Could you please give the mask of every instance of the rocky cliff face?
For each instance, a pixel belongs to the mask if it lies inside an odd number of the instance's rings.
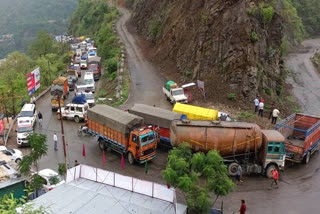
[[[235,93],[239,100],[244,100],[250,99],[258,94],[265,96],[272,94],[280,94],[282,86],[282,64],[280,48],[282,36],[282,18],[275,12],[269,20],[262,8],[265,7],[262,0],[160,0],[142,0],[135,6],[132,22],[136,27],[138,33],[148,40],[152,41],[154,51],[152,57],[162,68],[172,74],[176,73],[175,80],[185,82],[189,79],[205,81],[208,99],[222,101],[230,93]]]

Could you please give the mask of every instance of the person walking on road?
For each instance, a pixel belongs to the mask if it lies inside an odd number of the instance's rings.
[[[264,101],[262,98],[261,100],[258,107],[259,110],[258,115],[259,116],[263,117],[264,107]]]
[[[38,117],[39,127],[43,128],[42,127],[42,124],[43,118],[42,114],[39,110]]]
[[[54,150],[57,151],[58,150],[57,147],[57,143],[58,139],[56,134],[55,132],[53,136],[54,146]]]
[[[236,174],[236,183],[238,184],[240,184],[244,181],[241,180],[242,174],[242,169],[239,163]]]
[[[273,175],[272,179],[273,179],[271,183],[271,188],[273,188],[274,183],[276,186],[276,188],[278,188],[278,184],[279,176],[278,171],[279,170],[275,169],[273,170],[272,171],[272,177]]]
[[[259,102],[259,97],[258,96],[254,99],[255,109],[255,114],[258,110],[259,104],[260,100]]]
[[[240,214],[245,214],[246,212],[246,207],[245,200],[241,200],[241,206],[239,210]]]
[[[272,124],[276,124],[278,117],[280,113],[280,111],[276,108],[274,108],[272,112]]]

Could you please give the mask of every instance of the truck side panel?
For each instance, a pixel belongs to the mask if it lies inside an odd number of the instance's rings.
[[[100,135],[104,136],[105,138],[110,139],[116,143],[123,145],[127,150],[128,146],[128,138],[125,137],[125,135],[113,129],[93,120],[89,119],[88,121],[88,125],[89,129]]]
[[[315,126],[313,130],[309,130],[312,132],[307,132],[307,138],[306,136],[304,148],[305,153],[309,150],[315,148],[313,147],[317,147],[320,142],[320,122],[318,122],[316,126]]]

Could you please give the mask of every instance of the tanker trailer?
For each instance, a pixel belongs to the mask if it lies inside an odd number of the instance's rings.
[[[239,163],[242,167],[244,173],[259,173],[264,174],[268,177],[272,177],[271,171],[276,168],[280,170],[284,168],[285,160],[285,153],[284,138],[278,131],[272,130],[261,130],[259,126],[255,124],[242,122],[207,121],[176,120],[171,123],[170,132],[170,140],[173,147],[183,142],[189,143],[194,151],[208,152],[210,150],[217,150],[224,159],[225,164],[228,166],[228,171],[231,176],[235,176],[237,169]]]

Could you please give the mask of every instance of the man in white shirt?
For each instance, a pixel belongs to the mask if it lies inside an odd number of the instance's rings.
[[[263,101],[262,100],[259,104],[258,108],[259,108],[258,116],[259,116],[263,117],[264,105]]]
[[[259,102],[258,96],[254,99],[255,109],[255,114],[258,110]]]
[[[58,139],[56,134],[55,132],[53,136],[54,146],[54,150],[57,151],[58,150],[57,147],[57,143]]]
[[[276,124],[278,116],[279,116],[280,112],[278,109],[274,108],[272,114],[272,124]]]

